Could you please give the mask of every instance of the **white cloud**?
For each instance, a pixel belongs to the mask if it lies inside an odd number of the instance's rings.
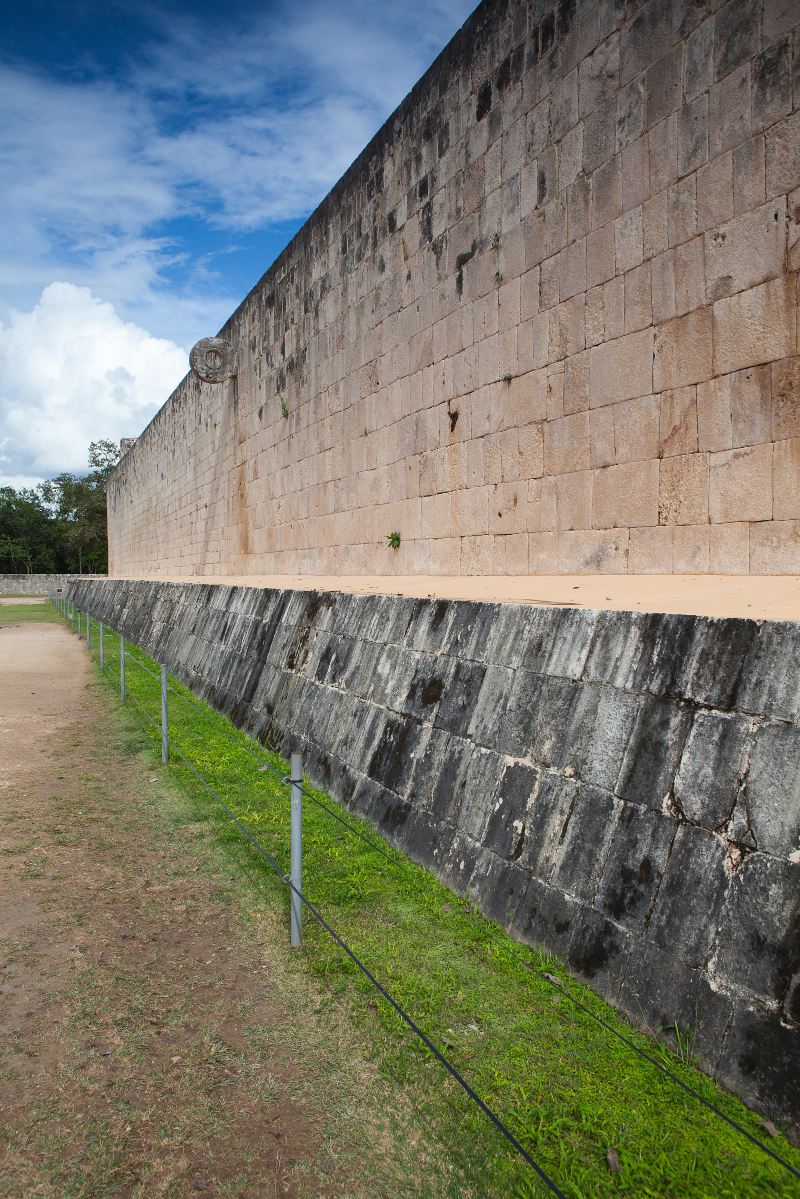
[[[139,326],[122,320],[112,305],[97,298],[88,289],[57,281],[45,288],[36,306],[29,312],[12,312],[7,324],[0,327],[0,483],[11,486],[14,476],[45,478],[64,470],[85,471],[88,445],[91,440],[137,435],[188,370],[187,353],[170,341],[155,338]]]
[[[213,230],[214,265],[224,258],[219,231],[230,229],[232,237],[303,217],[317,205],[469,13],[474,0],[410,0],[394,9],[365,0],[282,0],[259,9],[234,5],[218,15],[143,6],[141,36],[113,75],[83,62],[77,70],[48,73],[20,62],[0,64],[0,154],[4,179],[0,204],[0,442],[0,472],[27,477],[83,468],[89,440],[137,434],[184,372],[188,346],[219,328],[240,299],[210,266],[198,229]],[[252,282],[270,263],[253,262]]]

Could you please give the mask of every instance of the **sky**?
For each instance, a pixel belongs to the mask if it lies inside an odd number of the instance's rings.
[[[22,5],[0,0],[3,34],[0,50],[0,431],[0,486],[31,486],[62,471],[85,471],[89,441],[138,435],[188,370],[188,351],[197,338],[214,334],[472,11],[477,0],[409,0],[393,5],[369,0],[230,0],[224,5],[203,0],[28,0]]]

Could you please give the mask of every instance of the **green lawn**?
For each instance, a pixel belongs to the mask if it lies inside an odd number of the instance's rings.
[[[560,975],[570,993],[660,1061],[799,1169],[800,1155],[780,1137],[769,1140],[755,1114],[661,1044],[638,1033],[587,989],[572,981],[558,960],[516,943],[428,874],[379,841],[389,860],[308,801],[304,812],[304,888],[326,918],[491,1106],[568,1197],[619,1196],[786,1196],[798,1194],[797,1180],[556,991],[542,972]],[[187,769],[174,759],[166,769],[177,789],[173,819],[211,822],[217,851],[246,892],[251,910],[286,923],[289,969],[314,975],[331,1005],[342,1005],[359,1029],[367,1052],[390,1085],[410,1093],[422,1125],[448,1147],[454,1178],[443,1194],[455,1196],[539,1196],[547,1192],[536,1176],[326,934],[306,913],[302,951],[288,949],[288,891]],[[289,869],[289,791],[273,774],[261,772],[246,750],[252,743],[204,704],[202,714],[170,695],[170,736],[258,839]],[[134,647],[127,672],[129,691],[159,720],[159,684],[135,664],[158,668]],[[118,702],[118,638],[106,633],[108,702]],[[139,735],[158,761],[159,732],[141,719]],[[378,839],[369,826],[325,798],[371,838]],[[613,1147],[620,1159],[617,1173],[610,1170],[606,1155]],[[421,1180],[413,1180],[408,1194],[430,1194]],[[272,755],[271,762],[287,773],[287,763]]]
[[[0,625],[15,624],[26,622],[52,621],[57,615],[56,610],[49,600],[44,600],[40,603],[8,603],[0,604]]]

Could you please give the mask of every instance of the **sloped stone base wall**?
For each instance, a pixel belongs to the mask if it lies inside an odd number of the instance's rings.
[[[388,838],[521,939],[562,954],[574,972],[644,1028],[693,1030],[695,1051],[706,1069],[755,1104],[785,1119],[800,1121],[800,853],[800,628],[798,624],[203,585],[102,581],[72,583],[69,597],[133,639],[239,726],[285,751],[302,749],[309,778],[376,824]]]

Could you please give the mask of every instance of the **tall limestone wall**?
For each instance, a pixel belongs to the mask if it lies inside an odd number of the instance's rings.
[[[800,628],[799,624],[236,587],[111,580],[70,585],[70,599],[133,639],[241,728],[285,751],[302,750],[310,779],[377,824],[387,838],[477,903],[514,935],[563,955],[573,971],[642,1026],[687,1031],[704,1066],[758,1106],[800,1125]]]
[[[186,378],[118,467],[110,486],[111,573],[118,575],[314,573],[800,572],[800,370],[797,329],[800,244],[800,8],[789,0],[532,0],[485,0],[223,328],[238,353],[238,378],[223,385]],[[392,531],[401,533],[398,550],[385,545]]]

